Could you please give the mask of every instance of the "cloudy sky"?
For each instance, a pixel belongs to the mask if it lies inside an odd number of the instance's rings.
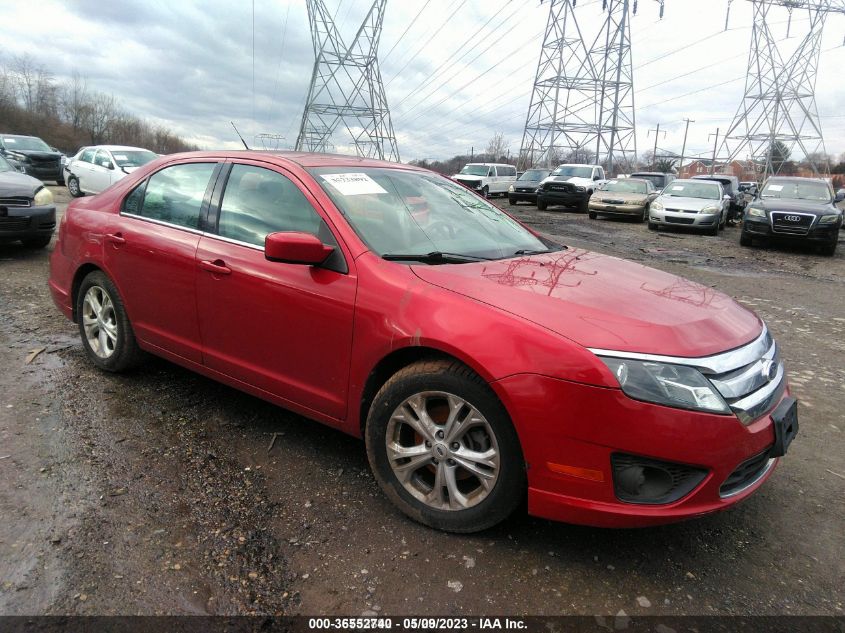
[[[0,0],[0,55],[29,54],[50,67],[60,81],[79,70],[93,89],[114,94],[130,112],[166,125],[203,148],[238,148],[228,121],[234,120],[248,140],[260,133],[282,134],[291,145],[296,138],[314,61],[305,0],[41,0],[33,1]],[[484,147],[495,132],[503,132],[512,153],[518,152],[550,3],[537,0],[388,0],[380,48],[381,69],[402,159],[442,158]],[[691,118],[687,155],[704,154],[712,148],[710,134],[728,127],[742,98],[751,32],[751,2],[733,1],[728,32],[724,30],[727,0],[666,0],[665,18],[659,21],[657,2],[641,0],[632,27],[639,152],[653,148],[655,127],[660,122],[659,148],[680,152],[685,118]],[[828,152],[845,153],[845,46],[845,16],[831,16],[827,24],[818,76],[817,99]],[[324,0],[345,39],[350,41],[373,0]],[[584,33],[597,32],[602,16],[599,0],[581,0],[576,13]],[[807,20],[796,14],[792,39],[786,40],[786,9],[779,9],[772,21],[787,53]]]

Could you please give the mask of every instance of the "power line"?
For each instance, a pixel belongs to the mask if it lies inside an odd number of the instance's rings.
[[[429,4],[430,4],[431,0],[426,0],[425,4],[422,7],[412,20],[408,26],[405,30],[399,37],[389,51],[383,56],[381,58],[382,63],[386,60],[395,49],[415,23],[420,16]]]

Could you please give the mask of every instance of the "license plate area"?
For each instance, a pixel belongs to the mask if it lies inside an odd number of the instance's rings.
[[[774,429],[775,441],[770,452],[770,457],[780,457],[785,455],[790,444],[797,434],[799,427],[797,412],[797,402],[793,397],[788,397],[783,399],[771,415],[774,425]]]

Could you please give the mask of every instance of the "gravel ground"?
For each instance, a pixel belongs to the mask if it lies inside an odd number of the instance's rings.
[[[49,251],[29,252],[16,245],[0,245],[0,450],[0,613],[5,614],[490,614],[705,614],[842,614],[845,579],[845,419],[838,398],[845,380],[845,248],[832,259],[795,246],[768,250],[739,248],[737,227],[715,238],[680,232],[649,233],[644,225],[519,206],[514,214],[537,229],[569,244],[636,260],[721,289],[761,313],[780,342],[801,407],[801,433],[769,483],[748,501],[725,513],[681,524],[644,530],[602,530],[558,524],[519,515],[493,530],[470,536],[443,535],[408,521],[391,507],[368,472],[363,443],[155,358],[131,376],[101,374],[86,362],[75,328],[52,305],[46,285]],[[68,199],[61,189],[54,188],[62,210]]]

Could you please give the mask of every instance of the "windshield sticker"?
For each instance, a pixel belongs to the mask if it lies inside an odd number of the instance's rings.
[[[3,139],[5,143],[10,143],[14,144],[16,141],[16,139],[10,138],[5,138]]]
[[[682,191],[684,190],[684,186],[683,186],[676,185],[671,187],[671,191]]]
[[[125,161],[129,159],[128,158],[126,155],[119,154],[115,154],[114,157],[117,160],[121,160]]]
[[[783,185],[770,184],[767,188],[770,192],[771,191],[779,192],[783,190]]]
[[[321,175],[322,178],[336,189],[344,196],[374,194],[387,194],[388,192],[366,174],[362,173],[342,173],[340,174],[329,174]]]

